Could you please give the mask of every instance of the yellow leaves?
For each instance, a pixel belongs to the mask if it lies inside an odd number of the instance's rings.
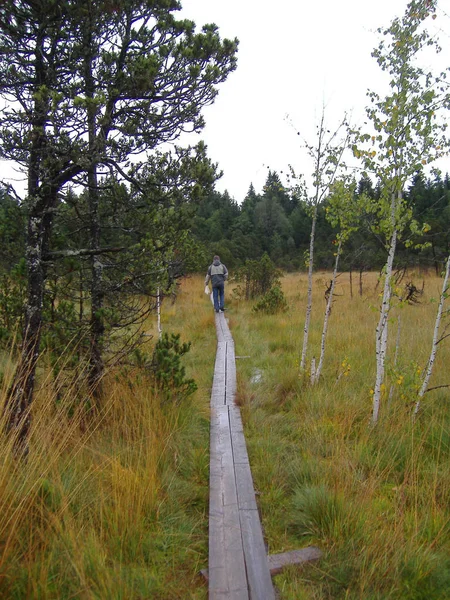
[[[342,375],[346,377],[349,375],[351,368],[347,358],[346,357],[342,363],[341,364],[341,368],[342,366],[343,370],[341,374]]]
[[[404,380],[404,376],[403,375],[399,375],[396,381],[397,385],[402,385]]]
[[[428,164],[427,163],[426,159],[422,159],[421,163],[424,165]]]

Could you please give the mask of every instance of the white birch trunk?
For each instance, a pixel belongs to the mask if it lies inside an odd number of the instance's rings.
[[[312,224],[310,241],[308,275],[307,309],[305,319],[303,343],[300,367],[300,371],[303,372],[305,368],[310,323],[312,308],[312,292],[313,282],[312,278],[313,272],[313,267],[315,231],[317,218],[317,205],[314,209]]]
[[[418,399],[415,406],[414,415],[417,415],[420,408],[421,400],[426,392],[432,372],[436,356],[439,339],[438,339],[441,320],[445,301],[448,289],[448,284],[450,272],[450,254],[447,260],[443,285],[435,323],[431,352],[423,382],[418,394]]]
[[[314,384],[315,380],[316,367],[315,358],[314,356],[311,361],[311,371],[310,378],[311,384]]]
[[[341,254],[342,244],[340,239],[337,250],[334,268],[332,278],[330,291],[328,299],[324,318],[324,322],[321,341],[321,351],[318,366],[315,375],[313,383],[317,383],[320,377],[324,359],[326,340],[328,325],[329,317],[331,312],[333,297],[337,275],[339,259]]]
[[[376,331],[376,377],[373,398],[372,424],[376,424],[378,420],[382,389],[382,385],[384,381],[385,363],[387,347],[388,331],[388,318],[390,309],[391,287],[392,270],[396,247],[397,237],[397,231],[395,228],[392,234],[388,258],[386,265],[384,288],[379,320]],[[395,215],[394,211],[396,203],[394,202],[393,215]]]

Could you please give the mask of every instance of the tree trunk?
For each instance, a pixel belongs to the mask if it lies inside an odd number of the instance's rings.
[[[439,330],[445,301],[448,291],[448,284],[450,273],[450,254],[447,259],[445,273],[435,324],[431,350],[430,355],[421,388],[418,394],[418,399],[415,406],[414,415],[417,415],[420,409],[421,401],[427,390],[430,378],[432,373],[437,351],[437,347],[439,343]]]
[[[379,320],[376,331],[376,376],[374,388],[373,401],[372,424],[376,424],[378,420],[380,404],[384,379],[386,354],[387,350],[388,328],[388,319],[390,308],[392,272],[397,240],[397,229],[394,228],[391,238],[389,252],[386,267],[383,295]],[[394,197],[392,201],[392,208],[391,212],[392,218],[392,223],[394,223],[397,201]]]
[[[101,231],[99,209],[99,199],[98,176],[97,172],[99,157],[99,149],[97,145],[97,109],[94,101],[95,91],[95,82],[93,72],[93,64],[95,53],[93,45],[93,32],[95,17],[91,12],[86,24],[84,44],[85,48],[84,67],[85,87],[86,97],[92,100],[87,107],[89,155],[91,160],[87,175],[88,179],[88,197],[90,224],[91,274],[91,305],[90,338],[89,374],[88,378],[89,388],[97,406],[101,396],[101,381],[104,371],[103,353],[104,321],[102,314],[104,294],[103,287],[103,264],[99,255],[94,253],[100,248],[101,236]]]
[[[325,312],[323,329],[322,333],[321,344],[321,351],[318,365],[315,374],[313,383],[317,383],[320,377],[323,365],[324,358],[329,317],[331,312],[333,297],[334,290],[337,276],[338,265],[342,247],[342,243],[340,239],[336,255],[335,262],[332,279]]]
[[[99,256],[93,254],[90,259],[91,261],[91,309],[90,332],[89,383],[89,387],[94,399],[98,404],[101,394],[101,380],[104,372],[103,351],[104,321],[102,314],[104,293],[103,290],[103,265]],[[98,249],[100,245],[100,236],[101,230],[99,220],[98,202],[99,204],[97,180],[96,165],[88,172],[89,190],[90,222],[90,243],[92,250]]]
[[[50,185],[43,187],[41,179],[41,165],[46,156],[47,141],[45,133],[48,111],[48,102],[39,95],[36,95],[32,119],[32,140],[28,164],[28,196],[27,201],[28,217],[25,252],[27,271],[27,300],[24,310],[24,323],[20,356],[12,384],[8,392],[6,404],[6,416],[7,428],[15,437],[16,446],[23,454],[27,454],[27,442],[31,419],[31,408],[34,392],[37,362],[39,357],[45,280],[45,271],[43,261],[43,254],[48,248],[52,222],[52,209],[56,201],[56,191],[51,189]],[[35,50],[36,58],[34,64],[36,90],[47,84],[47,73],[43,58],[45,54],[45,36],[42,28],[37,36]]]
[[[306,315],[305,319],[304,332],[302,352],[300,366],[300,372],[304,371],[306,363],[306,358],[310,323],[312,308],[312,294],[313,282],[312,278],[313,272],[314,247],[315,235],[315,231],[317,219],[317,207],[315,204],[312,222],[309,253],[308,274],[308,281],[307,304]]]

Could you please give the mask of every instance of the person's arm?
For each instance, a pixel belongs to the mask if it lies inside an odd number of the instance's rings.
[[[227,280],[228,278],[228,271],[225,265],[223,265],[224,271],[224,280]]]
[[[206,275],[205,282],[205,287],[209,282],[211,277],[210,272],[211,271],[211,267],[209,267]]]

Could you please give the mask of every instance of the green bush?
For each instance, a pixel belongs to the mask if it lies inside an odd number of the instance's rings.
[[[269,314],[274,314],[286,311],[288,307],[284,294],[279,283],[276,283],[258,302],[253,308],[253,312],[263,312]]]
[[[172,400],[179,401],[187,397],[196,391],[197,386],[194,380],[185,378],[185,368],[181,363],[181,357],[190,350],[191,342],[180,344],[180,334],[171,334],[163,333],[162,337],[157,343],[154,351],[150,368],[158,390],[162,392],[166,400]]]
[[[283,272],[276,268],[266,252],[259,261],[255,260],[247,260],[245,266],[236,271],[235,280],[242,283],[233,291],[237,296],[245,298],[246,300],[253,299],[267,293],[275,284],[279,284],[279,279]]]

